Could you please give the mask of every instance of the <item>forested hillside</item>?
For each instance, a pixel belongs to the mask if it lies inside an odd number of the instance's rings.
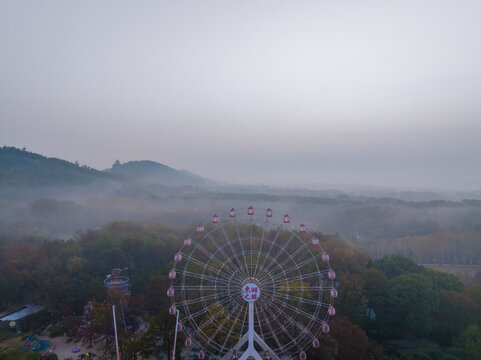
[[[182,243],[181,239],[193,231],[193,227],[172,227],[159,223],[144,225],[132,222],[113,222],[98,230],[81,233],[69,241],[47,240],[27,236],[24,240],[0,238],[0,311],[14,304],[34,303],[43,305],[50,314],[49,322],[57,323],[54,331],[87,338],[89,333],[82,332],[82,320],[72,317],[72,313],[82,313],[84,305],[91,300],[98,311],[93,313],[93,331],[109,336],[109,327],[101,312],[110,313],[102,304],[106,297],[103,287],[103,278],[115,267],[126,267],[132,283],[130,309],[132,316],[148,310],[150,329],[141,335],[134,335],[119,329],[125,358],[135,358],[134,354],[139,352],[147,354],[154,352],[159,345],[167,352],[171,339],[172,317],[168,315],[169,302],[166,293],[168,282],[167,274],[172,265],[173,256]],[[397,255],[374,260],[346,245],[337,237],[317,233],[323,248],[328,252],[339,279],[339,298],[334,302],[338,313],[331,324],[331,332],[322,336],[321,360],[337,352],[337,359],[349,360],[376,359],[441,359],[450,360],[479,359],[481,347],[475,340],[481,333],[481,282],[467,287],[455,276],[423,267],[404,257]],[[161,345],[155,340],[163,336],[168,340]],[[311,353],[309,359],[319,358],[319,353]]]
[[[121,175],[126,180],[148,183],[154,183],[166,185],[174,185],[178,186],[187,185],[206,184],[206,179],[186,171],[180,171],[159,163],[152,161],[130,161],[122,164],[117,160],[114,164],[111,169],[107,169],[106,172]]]
[[[78,163],[73,163],[56,158],[50,158],[31,152],[13,147],[7,147],[0,148],[0,184],[3,188],[8,187],[30,186],[28,187],[45,186],[68,185],[90,185],[95,182],[100,182],[115,179],[112,175],[107,174],[91,168],[85,165],[80,166]]]

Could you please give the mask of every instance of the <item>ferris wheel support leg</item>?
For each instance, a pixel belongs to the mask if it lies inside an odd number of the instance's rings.
[[[246,350],[242,355],[239,360],[245,360],[250,357],[252,357],[257,360],[263,360],[262,358],[257,351],[254,346],[255,331],[254,330],[254,303],[250,301],[249,306],[249,317],[248,340],[248,346]]]
[[[263,350],[267,352],[272,360],[280,360],[280,359],[269,347],[261,338],[257,333],[254,333],[254,337],[255,341],[256,342],[260,345]]]

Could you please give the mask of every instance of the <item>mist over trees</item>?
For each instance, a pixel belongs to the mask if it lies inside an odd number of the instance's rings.
[[[481,247],[481,200],[440,200],[418,201],[332,191],[320,191],[220,184],[184,171],[178,171],[161,164],[144,161],[125,163],[117,162],[105,172],[57,159],[51,159],[20,149],[4,147],[0,152],[0,311],[16,304],[34,303],[43,305],[66,333],[87,339],[90,335],[81,331],[82,323],[65,323],[69,313],[81,313],[86,303],[92,301],[96,308],[95,332],[108,334],[111,319],[101,317],[108,297],[103,288],[103,277],[115,267],[127,266],[132,284],[131,312],[149,311],[149,329],[140,337],[131,332],[124,334],[130,340],[122,344],[125,354],[152,353],[159,346],[156,341],[160,336],[169,339],[173,319],[167,314],[168,304],[165,294],[168,284],[167,274],[181,239],[193,230],[193,224],[209,219],[213,213],[254,205],[256,209],[274,208],[274,217],[280,220],[284,213],[289,213],[295,227],[301,222],[317,235],[330,255],[338,276],[340,295],[336,304],[338,315],[332,322],[332,332],[321,339],[322,359],[477,359],[481,351],[476,341],[481,331]],[[444,266],[471,266],[456,276],[419,265],[423,263]],[[165,341],[163,350],[167,351],[170,341]],[[106,344],[108,352],[112,344]]]

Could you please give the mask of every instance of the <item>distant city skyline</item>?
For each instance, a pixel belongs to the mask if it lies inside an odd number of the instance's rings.
[[[115,161],[150,160],[217,180],[233,183],[285,185],[352,184],[407,188],[461,190],[481,189],[481,44],[480,1],[343,2],[311,1],[288,2],[152,1],[61,2],[47,1],[0,1],[0,145],[23,147],[42,155],[74,161],[102,170],[111,167]]]

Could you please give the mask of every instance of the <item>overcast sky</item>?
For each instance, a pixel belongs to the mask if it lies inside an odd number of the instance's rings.
[[[0,145],[9,145],[103,169],[111,166],[115,160],[152,160],[212,178],[237,183],[294,184],[335,183],[424,188],[481,189],[481,0],[348,1],[210,1],[204,0],[182,1],[33,1],[0,0]]]

